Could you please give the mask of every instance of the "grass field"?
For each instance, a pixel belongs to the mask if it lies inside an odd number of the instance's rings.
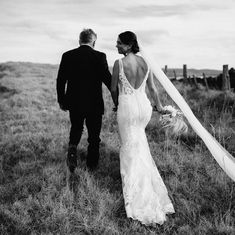
[[[166,234],[171,235],[175,234],[186,235],[190,234],[215,235],[235,234],[235,184],[220,168],[203,143],[190,128],[188,138],[176,139],[165,136],[158,123],[158,114],[154,113],[146,131],[152,155],[168,190],[176,211],[174,215],[168,216],[168,221],[161,226],[151,227],[142,226],[139,222],[126,218],[122,194],[121,179],[119,169],[119,143],[115,115],[112,111],[112,104],[110,95],[104,87],[104,96],[106,109],[103,121],[100,164],[97,171],[90,173],[86,170],[84,161],[79,158],[79,165],[72,180],[74,191],[70,190],[68,181],[66,163],[65,165],[69,128],[69,122],[68,113],[60,110],[56,101],[56,93],[55,88],[57,71],[58,67],[51,65],[24,63],[5,63],[0,65],[0,234]],[[181,84],[176,84],[177,88],[187,101],[196,116],[213,136],[235,157],[235,93],[224,93],[213,90],[206,92],[202,89],[196,90]],[[78,151],[80,156],[84,158],[86,154],[87,140],[87,132],[85,128]],[[163,90],[159,87],[163,104],[173,104]]]

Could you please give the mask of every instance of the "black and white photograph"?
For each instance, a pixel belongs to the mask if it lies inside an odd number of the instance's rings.
[[[0,0],[1,15],[0,20],[0,235],[70,234],[93,235],[235,235],[235,21],[235,1],[231,0],[118,0],[114,1],[104,0]]]

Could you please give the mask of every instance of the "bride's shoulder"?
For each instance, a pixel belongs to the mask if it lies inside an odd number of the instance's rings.
[[[142,56],[138,55],[136,55],[138,61],[144,68],[148,68],[148,66],[146,62]]]
[[[145,62],[143,57],[140,55],[135,55],[138,60],[142,62]]]

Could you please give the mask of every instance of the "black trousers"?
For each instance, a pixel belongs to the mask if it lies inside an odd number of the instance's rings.
[[[76,110],[69,110],[70,119],[71,125],[69,141],[69,145],[73,145],[77,146],[79,143],[82,135],[84,124],[84,120],[88,131],[88,140],[89,146],[88,144],[87,165],[90,166],[95,166],[98,164],[99,156],[99,152],[100,134],[102,122],[102,113],[82,113]]]

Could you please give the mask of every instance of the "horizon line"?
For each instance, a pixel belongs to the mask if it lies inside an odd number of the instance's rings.
[[[0,64],[9,63],[28,63],[35,64],[48,65],[59,66],[59,63],[53,63],[45,62],[41,62],[25,61],[17,61],[10,60],[6,61],[0,61]],[[224,69],[212,68],[202,68],[188,67],[187,70],[191,69],[192,71],[192,69],[199,70],[214,70],[221,71]],[[183,69],[183,65],[185,64],[182,64],[182,67],[167,67],[167,69]],[[162,68],[164,71],[165,66],[163,66]],[[110,66],[109,64],[109,68],[111,68],[114,66]],[[221,67],[224,65],[229,65],[227,64],[223,64]],[[229,67],[232,68],[233,68],[233,66]],[[188,66],[187,63],[186,65]]]

